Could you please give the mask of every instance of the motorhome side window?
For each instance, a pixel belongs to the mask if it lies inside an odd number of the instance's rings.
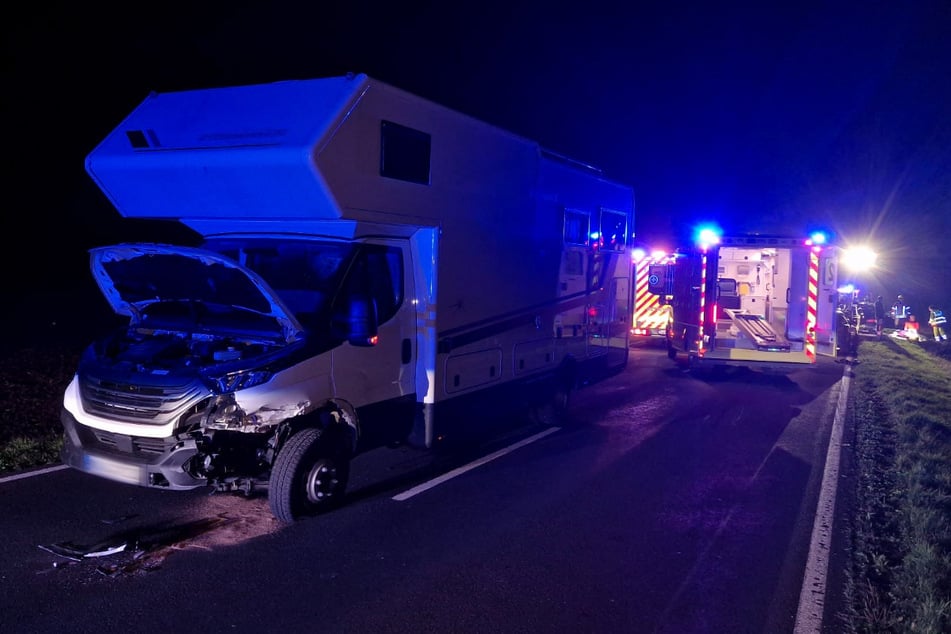
[[[426,185],[430,183],[431,134],[385,120],[381,122],[381,139],[380,172],[381,176]]]
[[[625,214],[607,210],[602,210],[601,215],[601,221],[600,236],[602,248],[609,251],[624,251],[626,246],[627,219]]]
[[[564,240],[566,244],[577,245],[588,245],[589,227],[590,221],[588,213],[565,209]]]

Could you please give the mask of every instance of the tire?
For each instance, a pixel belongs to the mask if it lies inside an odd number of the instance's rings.
[[[571,403],[572,389],[572,381],[566,377],[560,377],[556,382],[553,390],[541,403],[534,406],[531,411],[531,419],[537,424],[548,427],[561,425],[567,421],[569,408]]]
[[[270,508],[273,514],[280,522],[291,523],[302,517],[331,509],[342,503],[349,477],[350,465],[350,451],[343,448],[343,443],[324,437],[331,435],[331,430],[307,428],[290,437],[276,458],[270,479],[268,498]]]
[[[672,360],[676,360],[677,354],[673,339],[673,332],[669,327],[665,334],[667,353],[668,359]]]

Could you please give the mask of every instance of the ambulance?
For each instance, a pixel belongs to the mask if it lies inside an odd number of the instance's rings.
[[[681,253],[673,267],[672,318],[666,334],[670,359],[686,358],[689,367],[740,366],[764,371],[785,373],[816,364],[818,355],[835,356],[835,313],[837,306],[837,271],[838,249],[827,244],[821,233],[808,237],[760,235],[721,236],[717,231],[701,229],[695,244]]]

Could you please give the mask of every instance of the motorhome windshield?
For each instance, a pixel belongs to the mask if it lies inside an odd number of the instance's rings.
[[[261,276],[302,323],[314,323],[315,318],[326,314],[356,249],[353,244],[305,240],[261,238],[209,239],[202,247],[231,258]]]

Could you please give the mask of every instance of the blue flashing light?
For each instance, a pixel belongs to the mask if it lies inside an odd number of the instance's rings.
[[[647,253],[644,248],[636,248],[632,250],[631,255],[632,261],[636,263],[639,262],[646,257]]]
[[[817,231],[810,234],[809,238],[806,243],[808,245],[823,245],[827,243],[829,239],[827,234],[821,231]]]
[[[719,244],[722,233],[718,227],[710,225],[705,225],[698,228],[696,232],[696,241],[700,246],[705,248]]]

